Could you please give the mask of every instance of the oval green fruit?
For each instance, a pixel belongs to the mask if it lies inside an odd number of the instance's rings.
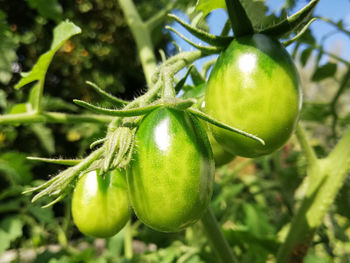
[[[219,57],[211,73],[208,83],[205,99],[205,112],[222,122],[257,136],[265,141],[265,146],[253,140],[211,125],[215,139],[226,149],[233,154],[248,157],[256,157],[268,154],[282,147],[290,137],[296,126],[301,108],[302,98],[298,73],[291,58],[283,46],[276,40],[264,35],[258,34],[235,39]]]
[[[136,142],[136,149],[127,176],[130,202],[137,216],[143,223],[156,230],[164,232],[174,232],[182,230],[197,221],[206,210],[212,196],[214,173],[214,163],[211,149],[204,129],[198,120],[191,114],[186,112],[168,108],[159,108],[145,116],[139,126],[135,136]]]
[[[119,170],[114,170],[103,175],[101,175],[96,171],[92,171],[83,175],[78,181],[73,194],[72,201],[72,213],[73,219],[76,225],[81,232],[87,235],[103,238],[110,237],[119,232],[125,225],[129,219],[129,206],[128,201],[127,186],[125,177],[125,173]]]

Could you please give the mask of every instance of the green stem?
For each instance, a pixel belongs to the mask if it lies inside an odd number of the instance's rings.
[[[78,123],[82,122],[99,123],[109,123],[113,118],[109,116],[105,116],[89,114],[80,114],[80,115],[60,113],[59,112],[55,112],[37,113],[34,112],[30,113],[13,114],[4,115],[0,115],[0,126],[6,124],[15,124],[38,123]]]
[[[213,250],[219,256],[222,263],[235,263],[237,262],[233,254],[233,252],[227,241],[224,236],[216,219],[215,216],[212,211],[209,207],[201,219],[202,223]]]
[[[316,164],[317,158],[315,153],[313,149],[310,145],[308,140],[306,137],[305,131],[303,129],[300,124],[297,127],[296,131],[296,135],[300,145],[304,152],[304,153],[306,156],[308,163],[309,166],[312,166]]]
[[[334,22],[330,19],[325,17],[317,17],[317,18],[326,22],[332,25],[338,29],[336,30],[338,30],[346,34],[350,37],[350,31],[346,30],[341,26],[339,26],[339,24]]]
[[[132,240],[133,239],[132,234],[132,227],[130,221],[126,224],[125,229],[124,246],[124,254],[126,259],[132,259],[133,255]]]
[[[153,51],[153,46],[150,31],[146,23],[143,22],[132,0],[118,0],[119,3],[124,13],[127,22],[130,28],[137,45],[139,55],[148,86],[151,87],[152,83],[151,78],[156,68],[156,58]]]
[[[336,107],[337,105],[337,103],[341,95],[343,94],[347,87],[347,85],[350,79],[350,66],[347,71],[344,75],[340,83],[340,85],[337,91],[330,104],[331,110],[332,116],[333,114],[332,128],[334,137],[336,137],[336,128],[338,120],[338,116]]]
[[[317,160],[313,165],[309,166],[307,171],[308,181],[308,187],[306,195],[301,204],[300,208],[293,218],[289,232],[285,241],[277,253],[277,263],[296,262],[302,262],[307,252],[317,228],[321,225],[323,218],[332,203],[344,181],[350,168],[350,128],[327,158],[322,160]]]
[[[34,90],[33,105],[32,105],[35,112],[40,113],[42,110],[42,99],[44,90],[45,76],[44,74],[44,77],[38,81],[38,82],[35,87],[33,87]],[[45,69],[45,73],[47,70],[48,69]]]
[[[150,32],[162,23],[165,19],[168,14],[174,7],[176,3],[176,1],[171,1],[173,2],[170,2],[161,10],[157,13],[153,15],[150,19],[148,19],[145,23],[147,27]]]

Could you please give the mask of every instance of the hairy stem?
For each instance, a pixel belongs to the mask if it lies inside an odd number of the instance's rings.
[[[350,168],[350,128],[326,159],[318,160],[312,165],[308,167],[307,173],[308,181],[306,196],[302,201],[299,209],[293,218],[290,229],[285,241],[278,251],[276,263],[292,263],[303,262],[303,259],[306,255],[312,241],[317,228],[321,225],[323,218],[328,210],[343,183]]]

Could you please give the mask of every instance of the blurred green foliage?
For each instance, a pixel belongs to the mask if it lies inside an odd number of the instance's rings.
[[[34,124],[23,126],[0,126],[0,262],[4,254],[15,262],[22,262],[18,257],[28,262],[68,263],[73,262],[121,262],[184,263],[217,262],[217,257],[212,251],[199,223],[179,233],[167,234],[156,232],[144,226],[133,217],[134,257],[130,260],[124,257],[124,231],[107,240],[95,239],[81,235],[72,223],[69,196],[52,208],[40,208],[47,200],[32,204],[29,196],[21,194],[30,185],[37,185],[58,172],[62,166],[30,162],[25,156],[50,156],[79,157],[85,155],[92,141],[104,137],[106,126],[86,123],[69,125],[55,124]],[[144,91],[146,85],[131,33],[116,0],[10,0],[0,0],[0,113],[23,112],[28,106],[25,102],[30,94],[27,86],[16,92],[13,87],[20,77],[18,73],[30,70],[41,54],[49,50],[53,28],[62,20],[69,19],[82,29],[82,34],[67,41],[55,56],[46,76],[43,106],[45,110],[75,113],[80,111],[70,100],[77,98],[101,104],[106,103],[84,83],[90,80],[109,92],[124,99],[131,99]],[[283,149],[270,156],[252,160],[237,158],[232,162],[217,170],[215,190],[211,206],[240,262],[246,263],[267,262],[276,251],[289,226],[290,221],[304,193],[303,186],[306,167],[306,161],[293,138]],[[341,64],[338,60],[330,60],[325,63],[320,63],[323,53],[309,29],[306,34],[295,44],[293,56],[309,75],[310,82],[304,85],[306,97],[301,118],[307,127],[318,155],[322,158],[350,121],[350,116],[345,99],[337,105],[339,120],[332,132],[331,123],[335,116],[329,101],[319,101],[308,92],[315,89],[318,96],[322,83],[328,88],[322,96],[330,98],[330,89],[336,92],[346,71],[350,66]],[[347,180],[317,234],[305,262],[309,263],[324,262],[350,263],[349,217],[350,184]],[[164,0],[137,0],[135,2],[143,19],[151,17],[169,2]],[[163,48],[169,56],[176,51],[169,43],[171,38],[160,26],[154,30],[152,39],[156,51]],[[263,1],[248,1],[243,1],[248,9],[248,14],[253,18],[265,16],[268,10]],[[278,15],[274,13],[266,18],[266,26],[287,15],[284,8]],[[185,12],[195,1],[180,1],[179,7]],[[214,6],[205,7],[205,0],[199,9],[208,14]],[[296,1],[287,1],[285,7],[288,11],[294,6]],[[343,24],[339,22],[338,29],[344,29]]]

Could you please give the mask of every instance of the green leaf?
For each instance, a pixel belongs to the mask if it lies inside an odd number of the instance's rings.
[[[25,154],[16,152],[6,152],[8,153],[1,154],[0,157],[0,171],[4,172],[5,175],[11,183],[24,185],[29,184],[32,179],[32,175],[30,171],[31,167],[26,158]]]
[[[226,5],[225,0],[215,0],[217,1],[209,0],[198,0],[196,5],[196,9],[198,12],[202,12],[204,17],[205,16],[207,15],[213,10],[221,8],[226,9]]]
[[[324,122],[329,115],[330,117],[331,112],[328,104],[322,103],[311,103],[305,102],[303,105],[301,113],[301,120],[312,121],[321,122],[319,123],[324,123]]]
[[[317,68],[312,77],[312,81],[317,82],[326,79],[326,78],[334,76],[336,72],[337,68],[337,64],[333,63],[328,63],[324,65],[321,65],[323,66]]]
[[[33,109],[31,104],[29,103],[21,103],[17,104],[13,105],[13,106],[10,111],[9,114],[15,114],[31,112]]]
[[[269,224],[269,220],[267,216],[266,216],[258,205],[256,205],[245,203],[247,204],[243,204],[243,210],[245,217],[245,224],[248,228],[250,232],[254,235],[258,237],[265,237],[274,232],[273,229],[272,225]]]
[[[268,10],[268,8],[265,4],[265,0],[241,0],[242,5],[255,29],[261,27],[266,17],[266,14]]]
[[[56,1],[58,0],[27,0],[25,1],[29,4],[30,8],[35,9],[38,11],[41,16],[56,21],[56,22],[61,20],[62,18],[62,6]]]
[[[26,72],[21,74],[23,78],[15,85],[15,89],[19,89],[25,85],[34,81],[43,81],[45,77],[48,68],[54,55],[58,50],[68,39],[74,35],[81,33],[81,29],[75,25],[71,22],[67,21],[61,23],[55,27],[53,34],[54,35],[50,50],[45,53],[39,57],[39,59],[30,72]]]
[[[246,244],[251,245],[256,245],[268,251],[274,255],[277,251],[279,246],[279,242],[273,237],[258,237],[255,235],[245,227],[243,226],[236,226],[236,229],[234,229],[224,230],[224,234],[228,241],[231,245],[242,245]]]
[[[303,67],[305,66],[308,60],[312,53],[313,49],[314,48],[310,47],[305,49],[304,49],[301,54],[300,58],[300,62]]]
[[[55,153],[55,144],[54,137],[51,130],[44,125],[40,123],[36,123],[38,124],[33,124],[29,126],[33,133],[35,134],[39,141],[42,146],[48,154],[52,154]]]
[[[41,223],[51,224],[55,224],[55,218],[52,209],[44,209],[38,206],[31,205],[28,209],[31,214]]]
[[[0,222],[0,255],[7,249],[9,248],[11,242],[15,240],[22,235],[22,230],[23,224],[21,220],[17,218],[13,217],[10,217],[6,218]]]
[[[306,256],[304,260],[304,263],[325,263],[329,262],[329,261],[325,259],[315,255],[311,254],[310,254]]]
[[[12,77],[12,65],[17,59],[16,51],[17,47],[17,44],[13,37],[13,35],[5,19],[6,17],[5,13],[4,13],[0,11],[0,82],[4,84],[8,84]]]
[[[5,108],[7,107],[7,103],[6,99],[7,95],[5,91],[4,90],[0,90],[0,108],[6,109]]]

